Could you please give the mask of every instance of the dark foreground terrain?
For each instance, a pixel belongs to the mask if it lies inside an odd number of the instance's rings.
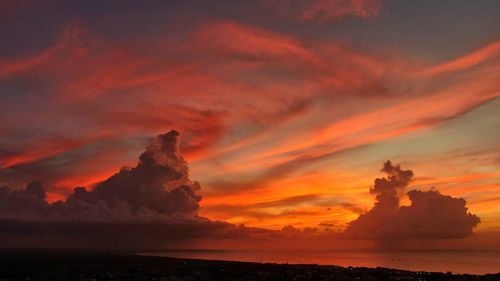
[[[0,280],[72,280],[76,281],[83,280],[198,280],[270,280],[274,281],[285,280],[410,280],[500,280],[500,274],[478,275],[458,275],[438,273],[414,272],[381,268],[346,268],[334,266],[304,265],[272,264],[220,261],[197,260],[140,256],[122,253],[111,254],[93,251],[81,251],[9,250],[0,250]]]

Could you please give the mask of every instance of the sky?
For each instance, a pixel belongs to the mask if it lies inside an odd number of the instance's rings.
[[[469,236],[471,228],[480,232],[500,231],[500,17],[500,1],[424,1],[322,0],[216,1],[10,1],[0,0],[0,186],[5,186],[6,202],[14,202],[25,186],[34,180],[43,182],[43,188],[29,184],[25,191],[43,190],[43,196],[49,218],[61,218],[53,213],[76,208],[71,202],[81,200],[93,206],[102,200],[111,207],[91,214],[106,212],[106,219],[128,220],[128,212],[148,217],[143,207],[170,222],[173,212],[157,205],[179,203],[180,214],[192,214],[223,225],[243,225],[256,231],[308,230],[353,234],[368,227],[364,221],[377,221],[387,195],[404,206],[417,205],[421,198],[440,198],[465,214],[467,232],[458,231],[449,237]],[[154,188],[164,202],[141,198],[130,183]],[[400,221],[413,220],[412,209],[396,206],[389,207]],[[394,187],[379,192],[373,179],[385,177]],[[173,182],[164,195],[152,179]],[[14,208],[2,210],[11,219],[21,217],[23,211]],[[117,201],[125,200],[129,209],[120,218],[113,213],[121,208]],[[134,199],[115,194],[125,185]],[[413,175],[402,183],[399,174],[411,169]],[[91,219],[95,216],[78,214],[65,219]],[[164,143],[180,141],[178,149],[164,147]],[[174,174],[178,176],[156,174],[159,166]],[[438,208],[435,212],[439,220],[450,218]],[[82,198],[74,187],[85,187]],[[397,233],[410,239],[419,236]]]

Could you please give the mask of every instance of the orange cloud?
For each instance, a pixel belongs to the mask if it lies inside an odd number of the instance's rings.
[[[33,170],[51,167],[51,183],[68,188],[72,185],[87,184],[102,178],[102,173],[132,159],[123,151],[134,150],[138,141],[172,128],[180,130],[184,137],[182,146],[188,160],[193,161],[192,170],[206,186],[206,207],[218,205],[223,201],[241,200],[254,205],[252,213],[272,216],[283,212],[283,219],[273,218],[274,226],[297,222],[301,211],[305,220],[316,210],[314,206],[295,206],[290,202],[289,213],[277,208],[271,211],[260,209],[262,202],[313,193],[322,194],[343,188],[335,182],[308,184],[302,182],[303,170],[333,157],[340,152],[406,135],[428,132],[469,111],[498,97],[498,72],[498,42],[476,52],[423,71],[402,58],[381,57],[358,51],[345,43],[309,40],[278,32],[228,21],[206,22],[179,44],[159,38],[155,47],[147,46],[140,50],[132,46],[124,47],[103,38],[95,38],[83,31],[69,31],[52,47],[31,58],[10,60],[0,68],[0,78],[40,77],[51,87],[36,89],[42,106],[17,114],[17,110],[1,111],[3,122],[0,128],[8,142],[18,144],[15,154],[1,153],[2,178],[13,175],[37,176]],[[362,179],[353,177],[340,183],[349,187],[339,195],[357,194],[364,183]],[[234,221],[261,224],[250,214],[234,214]],[[37,135],[28,140],[8,132],[25,131],[37,127]],[[359,15],[372,15],[361,1],[352,1],[349,7],[360,10]],[[339,224],[353,213],[334,204],[341,215],[332,215]],[[311,9],[311,20],[322,20],[318,8]],[[102,157],[100,163],[81,160],[90,155]],[[366,207],[368,196],[361,196],[355,207]],[[232,216],[229,212],[214,212],[214,216]],[[325,170],[318,177],[334,178]],[[324,220],[334,220],[321,212],[317,214]],[[54,134],[64,136],[60,139],[48,138]],[[286,180],[288,190],[279,189]]]
[[[419,72],[420,75],[425,76],[431,76],[440,74],[445,73],[454,72],[468,69],[480,64],[489,62],[496,61],[500,55],[500,40],[493,43],[478,50],[457,59],[434,66],[428,69]]]

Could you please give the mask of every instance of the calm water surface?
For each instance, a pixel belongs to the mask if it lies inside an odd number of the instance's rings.
[[[175,250],[162,252],[140,253],[144,255],[162,256],[169,257],[202,259],[259,262],[286,263],[314,264],[365,267],[383,267],[419,271],[438,271],[443,272],[450,271],[454,273],[472,273],[479,274],[500,272],[500,251],[398,251],[352,250],[233,250],[188,250]]]

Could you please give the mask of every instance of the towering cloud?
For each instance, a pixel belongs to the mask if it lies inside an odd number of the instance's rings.
[[[196,216],[199,208],[198,203],[202,198],[194,193],[200,189],[200,184],[189,179],[187,164],[179,153],[179,144],[178,140],[179,134],[176,130],[166,134],[158,136],[157,140],[140,156],[138,165],[133,168],[125,167],[118,173],[97,185],[92,191],[88,191],[84,188],[76,188],[74,193],[68,198],[67,203],[72,204],[84,203],[94,205],[102,203],[111,208],[119,208],[125,205],[129,212],[136,214],[147,212],[162,215],[172,215],[179,214]]]
[[[75,246],[89,245],[96,246],[115,242],[140,241],[137,247],[158,243],[165,243],[172,239],[181,239],[234,235],[241,230],[229,224],[211,221],[198,215],[200,196],[195,193],[200,189],[199,183],[190,180],[187,163],[179,153],[179,133],[173,130],[160,136],[141,154],[138,165],[132,168],[124,167],[119,172],[98,184],[90,191],[83,187],[77,187],[67,200],[49,203],[45,200],[46,193],[41,182],[36,181],[27,185],[25,189],[15,190],[8,187],[0,187],[0,237],[4,244],[13,243],[17,246],[16,242],[24,235],[30,242],[36,236],[57,245],[57,237],[65,239],[71,238],[69,244]],[[121,248],[127,245],[119,244]]]
[[[392,209],[397,208],[399,204],[399,199],[397,195],[397,191],[406,187],[413,178],[413,172],[410,170],[402,170],[399,165],[394,167],[391,162],[387,160],[384,165],[381,171],[386,173],[388,176],[385,178],[377,178],[375,181],[374,186],[370,189],[370,193],[377,194],[375,208]]]
[[[406,187],[413,179],[413,172],[409,170],[402,170],[400,166],[395,166],[388,160],[380,171],[384,172],[389,176],[375,179],[374,185],[369,192],[376,194],[376,201],[373,208],[348,224],[344,234],[350,237],[366,239],[374,239],[383,242],[399,242],[405,239],[434,239],[463,238],[472,235],[472,229],[481,221],[476,215],[469,213],[464,199],[443,195],[438,191],[434,189],[427,191],[412,190],[407,193],[411,202],[410,206],[399,206],[399,199],[398,192]]]

